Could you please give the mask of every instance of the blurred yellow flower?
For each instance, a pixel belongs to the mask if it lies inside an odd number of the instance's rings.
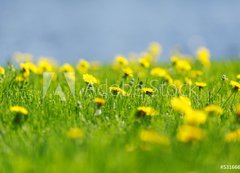
[[[151,75],[158,77],[163,77],[167,75],[168,75],[168,73],[166,69],[158,67],[154,68],[151,70]]]
[[[175,55],[172,55],[174,56],[170,56],[172,57],[170,58],[173,65],[176,65],[177,61],[180,61],[181,59],[181,58]]]
[[[185,78],[185,84],[189,85],[190,87],[192,84],[192,80],[190,78],[186,77]]]
[[[125,91],[118,87],[110,87],[110,92],[111,92],[115,95],[119,94],[124,95],[128,94],[125,92]]]
[[[10,106],[10,110],[13,114],[14,113],[25,115],[28,115],[28,111],[25,107],[19,106],[12,106],[11,108]]]
[[[30,73],[30,69],[28,64],[23,63],[21,64],[20,65],[20,66],[23,78],[25,78],[25,79],[29,77]]]
[[[37,64],[38,70],[38,74],[43,74],[45,72],[53,72],[54,70],[54,61],[53,63],[50,59],[46,58],[40,58],[39,62],[38,60],[38,66]]]
[[[140,59],[144,59],[144,60],[149,62],[149,64],[150,64],[156,61],[156,57],[154,57],[151,53],[147,52],[144,52],[140,54]]]
[[[4,68],[0,66],[0,75],[4,75],[5,73],[5,69]]]
[[[190,109],[191,109],[191,102],[189,98],[185,96],[181,96],[179,97],[175,97],[171,99],[171,105],[174,110],[181,113],[185,113],[186,112]]]
[[[84,133],[82,129],[78,128],[70,128],[67,133],[67,136],[72,139],[83,139],[84,137]]]
[[[150,130],[142,130],[140,133],[140,137],[141,141],[150,143],[154,143],[164,145],[169,145],[170,143],[170,141],[168,137],[160,134],[156,131]]]
[[[145,94],[150,95],[152,95],[154,92],[155,91],[151,88],[143,88],[142,90]]]
[[[235,77],[238,79],[240,79],[240,74],[239,74]]]
[[[128,67],[129,68],[125,68],[124,67],[123,72],[126,77],[132,77],[133,75],[133,70],[132,69]]]
[[[232,142],[239,141],[240,139],[240,129],[238,129],[232,132],[229,132],[229,133],[225,135],[225,141],[228,142]]]
[[[122,55],[118,55],[116,58],[116,60],[117,64],[121,66],[125,66],[128,65],[128,60],[123,56]]]
[[[204,106],[204,111],[205,111],[210,114],[215,114],[222,115],[223,114],[223,110],[220,106],[212,104],[213,105],[209,105],[205,107]]]
[[[240,117],[240,103],[236,105],[236,113],[237,117]]]
[[[199,70],[194,70],[190,71],[190,76],[193,78],[195,78],[203,75],[203,72]]]
[[[188,71],[192,70],[191,69],[191,66],[189,62],[186,60],[177,60],[175,64],[176,68],[179,72]]]
[[[183,85],[182,81],[180,80],[174,80],[172,85],[175,86],[178,90],[182,90],[181,89]]]
[[[195,85],[200,89],[201,89],[207,86],[208,85],[204,82],[195,82]]]
[[[187,142],[198,141],[202,139],[203,139],[204,135],[204,133],[202,129],[200,128],[189,125],[183,125],[178,129],[177,138],[180,142],[184,142],[185,143]]]
[[[64,65],[60,67],[60,72],[64,73],[67,72],[74,72],[74,68],[69,64],[64,64]]]
[[[106,103],[106,100],[102,98],[95,98],[94,102],[98,105],[100,106]]]
[[[160,113],[153,108],[151,107],[141,106],[137,108],[137,114],[135,114],[139,117],[144,116],[155,116],[159,114]]]
[[[87,84],[92,85],[100,83],[99,82],[93,75],[87,74],[83,74],[83,79]]]
[[[206,122],[207,118],[207,114],[203,111],[198,110],[188,109],[185,113],[184,118],[184,122],[187,124],[191,125],[195,125],[204,124]]]
[[[86,73],[90,67],[90,66],[89,62],[83,59],[80,59],[78,65],[77,66],[77,70],[81,73]]]
[[[140,58],[139,61],[140,65],[144,67],[145,68],[149,68],[150,67],[150,63],[148,59],[144,57],[142,58]]]
[[[152,42],[149,46],[149,52],[155,57],[159,56],[162,50],[162,48],[160,44],[156,42]]]
[[[31,62],[28,62],[20,64],[21,69],[25,69],[24,68],[31,72],[35,74],[37,74],[38,70],[37,66]]]
[[[163,75],[163,79],[166,83],[170,84],[173,84],[173,80],[171,76],[169,75],[165,75],[164,77]]]
[[[236,81],[230,81],[230,85],[231,85],[234,91],[240,91],[240,83]]]
[[[18,82],[22,82],[28,80],[24,78],[25,77],[20,76],[16,76],[15,81]]]
[[[207,48],[203,47],[202,47],[198,49],[197,52],[197,57],[199,61],[200,61],[203,66],[208,67],[210,66],[210,52]]]

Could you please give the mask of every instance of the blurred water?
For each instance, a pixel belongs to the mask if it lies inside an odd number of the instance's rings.
[[[170,52],[171,48],[178,48],[187,53],[193,53],[196,48],[201,45],[208,46],[211,50],[214,57],[235,56],[240,54],[240,36],[239,32],[240,26],[240,1],[236,0],[226,1],[222,0],[203,0],[199,1],[193,0],[186,0],[182,1],[176,0],[167,0],[163,1],[153,0],[123,0],[119,1],[109,0],[41,0],[37,1],[29,0],[0,0],[0,62],[4,62],[9,57],[16,51],[28,52],[38,56],[42,55],[55,57],[62,62],[68,61],[72,63],[81,58],[92,60],[110,60],[117,54],[127,54],[133,51],[140,52],[144,50],[150,41],[159,41],[164,48],[163,59],[167,59]]]

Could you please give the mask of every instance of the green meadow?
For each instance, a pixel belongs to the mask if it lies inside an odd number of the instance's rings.
[[[1,73],[0,94],[0,173],[40,173],[47,172],[56,173],[65,172],[69,173],[82,172],[114,172],[118,173],[127,172],[137,173],[142,172],[209,172],[240,171],[240,147],[239,143],[240,137],[240,118],[238,105],[240,101],[240,61],[211,62],[211,66],[205,67],[197,61],[190,62],[186,60],[182,68],[176,65],[180,59],[173,62],[152,64],[148,67],[132,63],[125,64],[118,60],[117,65],[93,65],[82,71],[70,65],[60,66],[55,66],[50,70],[49,64],[44,66],[31,64],[13,65],[3,65],[4,72]],[[190,64],[191,70],[186,66],[186,62]],[[153,68],[161,67],[153,72]],[[214,106],[207,109],[210,104]],[[42,71],[36,71],[40,67]],[[194,71],[200,71],[197,75]]]

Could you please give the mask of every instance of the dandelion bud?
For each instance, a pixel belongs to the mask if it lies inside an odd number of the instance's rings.
[[[94,102],[97,104],[98,109],[100,109],[102,105],[106,103],[106,100],[102,98],[95,98]]]

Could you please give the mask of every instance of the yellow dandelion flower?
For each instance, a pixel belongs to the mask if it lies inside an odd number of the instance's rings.
[[[152,95],[154,92],[155,91],[151,88],[143,88],[142,90],[145,94],[150,95]]]
[[[176,65],[177,62],[181,60],[178,56],[174,55],[172,56],[171,57],[171,61],[173,65]]]
[[[230,81],[230,86],[232,86],[233,90],[236,91],[240,91],[240,83],[236,81]]]
[[[210,52],[207,48],[201,47],[203,48],[199,48],[197,51],[197,57],[200,62],[203,66],[208,67],[210,66]]]
[[[203,75],[203,72],[199,70],[194,70],[190,71],[190,76],[193,78],[195,78]]]
[[[82,129],[78,128],[70,128],[67,133],[67,136],[72,139],[83,139],[84,137],[84,133]]]
[[[83,79],[87,84],[92,85],[100,83],[99,82],[93,75],[87,74],[83,74]]]
[[[38,60],[38,66],[37,64],[38,70],[38,74],[43,74],[45,72],[53,72],[54,70],[54,63],[51,59],[45,58],[40,58],[39,62]]]
[[[179,72],[188,71],[192,70],[191,69],[191,66],[189,62],[186,60],[180,60],[176,61],[176,65],[175,63],[176,68]]]
[[[10,106],[10,110],[13,114],[14,113],[25,115],[28,115],[28,111],[25,107],[19,106],[12,106],[11,108]]]
[[[106,100],[102,98],[95,98],[94,102],[98,105],[100,106],[106,103]]]
[[[204,106],[204,111],[205,111],[210,114],[215,114],[222,115],[223,114],[223,110],[220,106],[212,104],[213,105],[209,105],[205,107]]]
[[[168,137],[160,134],[156,131],[150,130],[142,130],[140,134],[140,137],[141,141],[149,143],[154,143],[164,145],[169,145],[170,143],[170,141]]]
[[[74,72],[74,68],[69,64],[64,64],[64,65],[60,67],[60,72],[64,73],[65,72]]]
[[[184,122],[187,124],[191,125],[195,125],[204,124],[206,122],[207,118],[207,114],[203,111],[198,110],[188,109],[185,113],[184,118]]]
[[[37,74],[38,70],[37,66],[31,62],[25,62],[27,63],[23,63],[25,64],[25,68],[26,68],[31,72],[35,74]]]
[[[0,66],[0,75],[4,75],[5,73],[5,69],[4,68]]]
[[[127,93],[125,91],[118,87],[110,87],[110,92],[114,94],[115,95],[119,94],[122,95],[126,95]]]
[[[133,75],[133,70],[132,69],[128,67],[129,68],[125,68],[124,67],[123,72],[126,78],[127,77],[132,77]]]
[[[183,82],[180,80],[174,80],[172,84],[172,85],[178,89],[178,90],[182,90],[181,89],[183,85]]]
[[[140,59],[144,59],[144,60],[149,62],[149,64],[154,63],[152,62],[157,59],[154,59],[157,57],[153,57],[153,55],[148,52],[143,52],[142,54],[141,52]]]
[[[171,99],[171,105],[174,110],[181,113],[185,113],[186,112],[190,109],[191,109],[191,102],[189,98],[185,96],[181,96],[179,97],[175,97]]]
[[[164,83],[165,82],[169,84],[173,84],[173,80],[171,76],[170,75],[167,75],[163,76]]]
[[[239,73],[236,77],[236,78],[240,80],[240,75]]]
[[[237,104],[236,109],[236,113],[237,117],[240,117],[240,104]]]
[[[28,78],[30,74],[30,70],[28,64],[23,63],[21,64],[20,65],[21,71],[24,78]]]
[[[168,75],[168,73],[166,69],[158,67],[154,68],[153,68],[150,73],[151,73],[151,75],[158,77],[163,77],[167,75]]]
[[[240,129],[238,129],[232,132],[229,132],[229,133],[225,135],[225,141],[227,142],[231,142],[240,141]]]
[[[137,114],[135,114],[139,117],[144,116],[155,116],[159,114],[160,113],[153,108],[151,107],[141,106],[137,108]]]
[[[203,139],[204,135],[204,133],[202,129],[200,128],[189,125],[183,125],[178,129],[177,138],[180,142],[188,143],[186,142],[198,141]]]
[[[23,82],[27,80],[27,79],[21,76],[16,76],[15,81],[18,82]]]
[[[90,67],[90,66],[89,62],[83,59],[80,59],[80,60],[77,66],[77,70],[81,73],[86,73]]]
[[[207,86],[207,84],[203,82],[195,82],[195,85],[200,89],[201,89]]]
[[[192,80],[190,78],[186,77],[185,78],[185,83],[190,86],[192,85]]]
[[[117,64],[121,66],[125,66],[128,65],[128,60],[123,56],[122,55],[118,55],[116,58],[116,60]]]
[[[148,59],[144,57],[142,58],[140,58],[139,61],[140,65],[144,67],[145,68],[149,68],[150,67],[150,63]]]
[[[149,52],[155,57],[159,56],[162,50],[162,48],[160,44],[156,42],[152,42],[149,46]]]

